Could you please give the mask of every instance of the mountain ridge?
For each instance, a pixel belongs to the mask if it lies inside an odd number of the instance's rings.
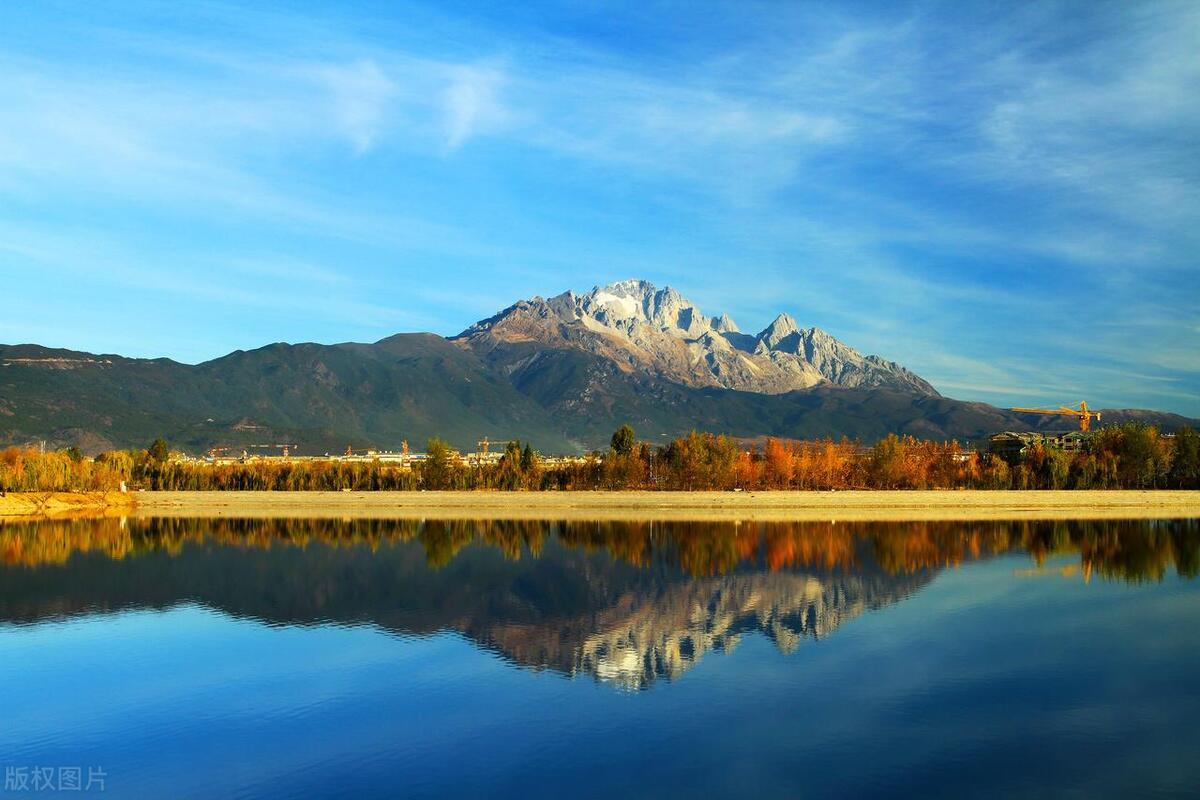
[[[712,318],[670,286],[660,289],[646,280],[631,279],[597,287],[582,296],[569,291],[548,299],[538,296],[515,303],[499,313],[474,324],[452,339],[491,354],[496,340],[506,342],[534,340],[553,346],[570,346],[603,356],[624,367],[646,369],[665,379],[697,388],[709,386],[768,394],[780,394],[826,383],[864,388],[885,387],[926,394],[939,394],[929,382],[894,362],[871,354],[866,356],[817,327],[801,328],[792,317],[783,312],[757,335],[743,334],[727,312]]]
[[[803,328],[783,313],[757,335],[743,334],[729,315],[707,316],[673,289],[630,280],[578,294],[523,300],[447,339],[432,333],[399,333],[372,343],[275,343],[191,365],[164,358],[137,359],[32,345],[0,345],[0,446],[45,441],[54,446],[78,446],[90,453],[115,447],[144,446],[159,435],[188,450],[287,442],[307,453],[342,452],[346,446],[396,449],[404,439],[418,446],[435,434],[466,450],[482,438],[527,440],[545,452],[578,452],[605,447],[613,428],[630,422],[644,438],[657,441],[696,429],[743,437],[852,438],[869,443],[891,432],[933,439],[976,440],[998,430],[1062,430],[1073,426],[1070,419],[1020,415],[984,404],[943,397],[919,376],[877,356],[865,356],[816,327]],[[1173,429],[1197,422],[1178,415],[1142,410],[1103,410],[1105,423],[1139,419]]]

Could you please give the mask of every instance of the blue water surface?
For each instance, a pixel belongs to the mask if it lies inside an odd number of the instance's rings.
[[[0,568],[0,764],[8,770],[38,766],[100,768],[110,797],[495,797],[1195,796],[1200,784],[1200,681],[1200,584],[1177,566],[1195,523],[1162,523],[1130,535],[1173,535],[1176,549],[1162,573],[1114,570],[1083,533],[1058,534],[1053,551],[1031,556],[1028,533],[1009,536],[1009,545],[900,569],[872,560],[878,529],[849,532],[857,557],[838,564],[769,563],[763,546],[712,569],[685,569],[684,545],[651,546],[633,559],[596,538],[586,546],[547,523],[542,542],[513,552],[484,536],[468,536],[447,562],[417,533],[367,541],[282,538],[251,543],[211,536],[200,532],[166,547],[150,527],[120,556],[83,546],[42,562],[25,555]],[[10,779],[0,797],[46,796],[49,790],[20,792]],[[937,533],[952,542],[970,529],[946,523]],[[720,528],[694,534],[722,542]],[[692,544],[685,528],[666,535]]]

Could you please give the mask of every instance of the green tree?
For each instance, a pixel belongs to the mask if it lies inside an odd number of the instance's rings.
[[[521,487],[524,482],[524,472],[521,465],[522,457],[521,443],[515,440],[507,443],[505,451],[500,460],[495,474],[496,486],[503,489],[513,490]]]
[[[448,489],[453,487],[457,478],[458,468],[457,460],[454,452],[448,443],[437,437],[433,437],[426,443],[426,456],[421,469],[424,488],[431,489]]]
[[[84,460],[84,454],[77,446],[73,446],[66,449],[66,454],[72,462],[78,463]]]
[[[673,440],[661,451],[659,460],[664,470],[667,485],[672,488],[691,491],[696,490],[729,489],[734,485],[734,468],[738,454],[737,444],[725,437],[693,431],[687,436]]]
[[[628,457],[632,452],[636,442],[636,436],[632,427],[627,424],[621,426],[612,436],[610,444],[611,449],[618,455],[624,457]]]
[[[1123,425],[1103,428],[1093,439],[1092,446],[1098,458],[1111,463],[1116,485],[1122,488],[1153,488],[1165,482],[1169,465],[1167,450],[1164,446],[1157,427],[1137,422],[1130,422]]]
[[[163,464],[168,460],[170,453],[170,449],[168,444],[163,438],[156,438],[148,449],[148,456],[151,461],[157,464]]]
[[[1175,438],[1174,452],[1170,472],[1170,485],[1180,488],[1200,488],[1200,436],[1195,429],[1187,426],[1179,430]]]

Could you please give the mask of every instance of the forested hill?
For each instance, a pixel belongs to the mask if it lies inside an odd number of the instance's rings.
[[[850,437],[869,443],[889,432],[908,433],[926,438],[972,440],[998,430],[1068,429],[1072,419],[1014,414],[991,406],[889,387],[846,387],[827,384],[776,394],[684,385],[648,371],[630,370],[604,355],[536,342],[512,342],[482,353],[463,340],[448,340],[432,334],[400,334],[372,344],[275,344],[194,365],[51,349],[33,345],[0,346],[0,445],[45,441],[52,447],[76,445],[88,452],[146,444],[158,436],[195,453],[213,446],[290,443],[304,453],[342,452],[346,446],[396,448],[406,439],[419,448],[429,436],[440,435],[459,447],[473,450],[480,438],[528,440],[544,452],[573,452],[606,446],[611,430],[628,421],[648,440],[697,429],[750,437],[769,435],[797,438]],[[1138,419],[1171,429],[1197,421],[1150,411],[1103,410],[1103,423]]]

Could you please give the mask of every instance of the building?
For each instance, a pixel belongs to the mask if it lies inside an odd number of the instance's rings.
[[[1046,449],[1053,449],[1071,453],[1083,451],[1088,435],[1080,431],[1072,431],[1060,433],[1021,432],[1005,431],[993,434],[989,437],[988,452],[1011,462],[1016,462],[1024,459],[1030,447],[1036,444]]]

